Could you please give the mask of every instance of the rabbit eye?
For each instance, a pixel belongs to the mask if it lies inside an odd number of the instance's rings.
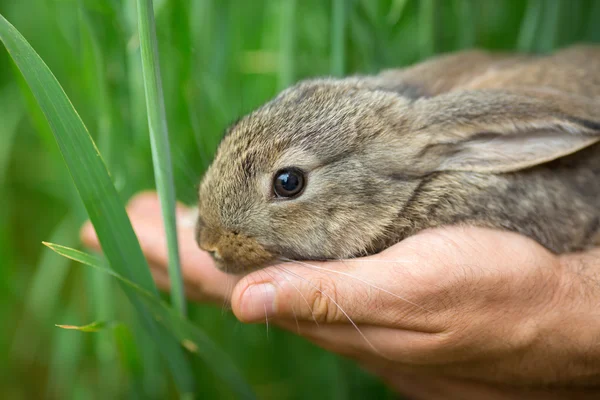
[[[305,180],[304,174],[301,170],[294,168],[286,168],[278,171],[275,175],[273,186],[275,195],[280,198],[291,198],[299,195],[303,191]]]

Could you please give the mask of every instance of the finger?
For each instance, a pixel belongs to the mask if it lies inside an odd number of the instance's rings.
[[[162,268],[157,268],[156,266],[150,265],[150,271],[153,279],[156,285],[159,290],[165,292],[169,292],[171,287],[170,282],[167,271]]]
[[[205,252],[198,248],[195,240],[194,221],[194,210],[178,203],[176,210],[176,214],[178,221],[178,238],[182,273],[187,292],[193,293],[193,300],[211,301],[220,304],[229,299],[231,288],[240,278],[225,273],[215,268],[211,257]],[[132,198],[127,207],[128,214],[145,256],[155,271],[161,269],[167,272],[168,260],[168,254],[159,201],[155,192],[144,192]],[[91,224],[87,223],[82,229],[81,236],[85,245],[100,251],[100,244]]]
[[[136,222],[146,221],[149,224],[154,224],[158,225],[162,228],[162,221],[160,212],[160,204],[156,192],[150,191],[145,191],[134,196],[127,205],[126,209],[135,231]],[[93,249],[100,250],[100,243],[91,222],[87,221],[83,226],[80,233],[80,237],[85,245]],[[188,211],[187,207],[178,204],[176,209],[178,216],[185,215]]]
[[[421,366],[429,368],[438,361],[437,354],[444,340],[444,335],[395,329],[370,325],[361,325],[355,326],[343,324],[317,324],[305,321],[283,320],[276,319],[269,321],[276,325],[299,335],[327,350],[362,362],[393,363],[399,369],[402,365],[414,368]]]
[[[154,281],[159,290],[166,292],[170,292],[171,288],[171,284],[168,272],[164,267],[153,264],[150,264],[150,270]],[[191,301],[200,302],[204,302],[208,300],[206,293],[201,291],[198,285],[192,284],[188,281],[184,281],[184,287],[185,297]],[[233,284],[225,290],[226,296],[222,299],[213,299],[214,303],[219,303],[224,306],[228,306],[230,294],[233,289]]]
[[[259,322],[264,320],[266,313],[269,317],[331,323],[390,325],[412,330],[435,331],[443,329],[428,321],[424,321],[423,316],[431,313],[419,303],[421,299],[414,295],[419,293],[423,285],[416,276],[408,272],[412,268],[401,260],[397,262],[385,262],[383,254],[360,259],[322,263],[291,262],[263,269],[247,276],[240,281],[234,290],[232,297],[233,311],[239,319],[245,322]],[[419,292],[413,289],[419,287]]]
[[[146,191],[135,195],[127,204],[126,210],[137,235],[140,229],[136,229],[136,224],[143,221],[149,225],[155,225],[163,234],[163,223],[159,200],[155,191]],[[188,207],[180,203],[176,203],[176,216],[178,224],[189,229],[193,228],[195,222],[196,210]],[[82,227],[80,236],[84,244],[89,247],[100,250],[100,244],[98,238],[90,221],[87,221]]]

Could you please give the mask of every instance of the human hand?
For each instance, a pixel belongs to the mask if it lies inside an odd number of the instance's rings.
[[[299,334],[327,349],[355,359],[382,377],[400,392],[416,398],[555,398],[596,397],[598,393],[583,387],[598,383],[600,374],[598,336],[600,332],[600,314],[596,305],[600,294],[597,286],[600,276],[600,255],[598,250],[579,255],[555,256],[533,241],[517,234],[486,229],[454,227],[427,231],[414,236],[377,255],[354,260],[320,263],[291,262],[257,271],[242,278],[224,274],[215,269],[210,258],[195,246],[193,226],[183,223],[180,227],[182,266],[188,295],[195,300],[231,301],[233,312],[243,322],[269,321]],[[159,288],[168,289],[166,253],[158,203],[153,194],[135,197],[128,209]],[[93,247],[98,247],[89,226],[83,230],[84,241]],[[187,211],[181,207],[177,213],[184,221]],[[267,299],[268,292],[273,294],[272,300]]]

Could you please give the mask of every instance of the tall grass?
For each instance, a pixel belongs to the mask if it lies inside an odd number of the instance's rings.
[[[223,381],[228,375],[196,357],[176,356],[182,349],[174,327],[185,327],[187,333],[203,335],[229,356],[260,398],[384,398],[390,394],[380,382],[347,361],[327,353],[292,335],[270,327],[243,325],[218,307],[189,304],[188,315],[195,328],[178,319],[160,331],[176,342],[168,357],[180,357],[167,364],[145,322],[139,320],[140,306],[132,307],[129,299],[140,294],[118,285],[105,271],[80,268],[41,245],[45,240],[77,248],[77,229],[90,212],[80,198],[42,108],[7,52],[0,50],[0,300],[0,316],[4,324],[0,334],[0,393],[6,398],[166,398],[182,392],[183,380],[192,380],[199,398],[237,398]],[[150,107],[159,117],[159,126],[168,120],[173,186],[179,200],[194,203],[199,176],[205,169],[225,127],[237,117],[264,102],[282,88],[303,77],[372,72],[415,62],[432,54],[472,47],[543,52],[578,41],[600,41],[600,0],[506,0],[502,1],[444,0],[155,0],[156,34],[163,96],[164,114],[159,102]],[[151,79],[143,73],[137,2],[110,0],[0,0],[0,13],[18,29],[56,76],[91,134],[110,173],[110,199],[116,210],[135,192],[155,186],[153,139],[163,151],[166,135],[152,139],[149,128],[146,88]],[[134,237],[115,244],[121,259],[108,259],[116,272],[154,292]],[[94,334],[55,328],[54,324],[83,325],[99,320],[121,322]],[[91,212],[108,237],[114,222]],[[170,372],[172,364],[187,365],[187,372]],[[82,170],[95,162],[85,159]],[[126,225],[118,232],[132,233]],[[142,307],[153,307],[142,298]]]

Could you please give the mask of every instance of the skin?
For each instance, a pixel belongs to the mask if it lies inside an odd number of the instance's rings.
[[[326,349],[354,359],[378,375],[398,392],[416,399],[443,398],[447,399],[598,398],[600,391],[600,335],[600,312],[597,305],[600,294],[600,249],[557,256],[529,238],[519,234],[483,228],[455,226],[423,231],[376,255],[346,262],[310,263],[317,268],[301,264],[274,266],[242,276],[229,275],[216,269],[210,256],[196,247],[191,210],[179,205],[178,212],[181,257],[187,293],[191,300],[221,304],[229,303],[240,322],[264,323],[266,310],[270,322],[296,333]],[[154,193],[144,193],[134,197],[127,208],[158,287],[168,291],[167,258],[158,199]],[[81,232],[85,245],[100,249],[93,229],[88,223]],[[358,325],[361,335],[335,303]]]

